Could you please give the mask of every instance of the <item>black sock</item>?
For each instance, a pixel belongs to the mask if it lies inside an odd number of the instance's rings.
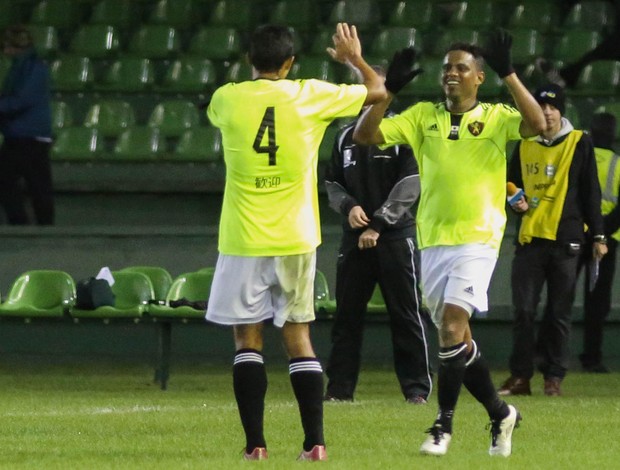
[[[466,361],[466,368],[463,383],[469,392],[484,406],[492,420],[500,420],[508,416],[509,412],[507,404],[501,399],[497,393],[491,378],[488,365],[486,361],[481,355],[476,344],[472,339],[472,349],[468,355]]]
[[[440,363],[438,373],[438,395],[439,411],[436,424],[440,424],[443,430],[448,433],[452,433],[452,419],[465,373],[466,343],[461,343],[454,346],[446,348],[440,348],[439,357]]]
[[[298,403],[303,428],[305,436],[303,447],[305,451],[309,451],[316,445],[324,445],[323,424],[323,372],[319,361],[315,358],[295,358],[289,361],[289,370],[292,387]]]
[[[246,452],[251,452],[256,447],[267,447],[263,433],[264,403],[267,387],[267,378],[262,354],[258,351],[253,349],[243,349],[236,352],[233,368],[233,386],[241,420],[246,437]]]

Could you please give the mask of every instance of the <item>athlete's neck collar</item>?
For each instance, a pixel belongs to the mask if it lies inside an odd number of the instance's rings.
[[[448,105],[448,101],[447,99],[444,103],[445,109],[452,114],[463,114],[472,110],[477,106],[478,106],[479,102],[478,100],[475,100],[474,104],[468,109],[464,111],[460,112],[454,112],[449,109]]]

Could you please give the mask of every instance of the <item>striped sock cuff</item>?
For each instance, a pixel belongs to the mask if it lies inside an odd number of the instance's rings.
[[[472,364],[480,357],[480,353],[477,346],[476,342],[472,339],[472,349],[469,353],[466,358],[466,367],[470,366]]]
[[[298,358],[292,359],[289,363],[289,374],[299,373],[304,372],[314,372],[322,374],[323,371],[320,362],[315,358]]]
[[[245,363],[255,363],[264,364],[263,355],[259,351],[251,349],[243,349],[236,352],[234,359],[234,365]]]
[[[463,342],[456,345],[446,348],[440,348],[438,356],[440,361],[447,362],[459,359],[462,355],[463,357],[466,355],[467,345],[465,342]]]

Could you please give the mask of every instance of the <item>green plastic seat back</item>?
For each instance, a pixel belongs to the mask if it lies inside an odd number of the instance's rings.
[[[120,92],[139,92],[148,90],[155,84],[155,76],[154,65],[150,59],[141,57],[124,56],[115,60],[107,69],[102,79],[96,86],[104,90]]]
[[[119,135],[127,129],[135,125],[136,120],[134,110],[132,106],[129,102],[122,100],[102,100],[91,105],[87,111],[84,121],[84,126],[98,129],[101,135],[105,137],[115,137]]]
[[[219,61],[226,60],[233,60],[241,56],[242,52],[242,39],[241,34],[237,29],[229,27],[204,26],[197,30],[191,38],[188,50],[190,54],[201,56],[207,59]]]
[[[265,6],[257,5],[257,0],[219,0],[215,5],[212,10],[208,20],[208,25],[219,26],[224,26],[247,31],[253,30],[255,26],[263,22],[265,14],[268,10]]]
[[[128,309],[147,304],[149,301],[154,300],[155,296],[152,284],[148,277],[144,274],[139,272],[123,271],[112,271],[115,282],[112,286],[112,290],[115,296],[115,308],[120,309]]]
[[[120,33],[114,26],[99,24],[83,24],[72,38],[69,49],[72,53],[96,59],[107,58],[115,56],[120,51]]]
[[[33,24],[26,26],[31,33],[35,47],[39,56],[45,59],[50,59],[56,56],[60,50],[58,30],[54,26],[39,24]]]
[[[26,307],[30,306],[37,309],[48,310],[55,309],[60,307],[67,308],[72,305],[75,299],[75,285],[71,276],[65,272],[56,270],[32,270],[21,274],[14,282],[5,301],[8,306],[13,305]]]
[[[125,30],[139,23],[140,21],[140,13],[139,3],[134,0],[99,0],[94,6],[90,17],[89,22],[93,24],[97,24],[110,25]]]
[[[290,26],[303,33],[314,31],[320,22],[319,9],[316,0],[279,0],[273,7],[270,14],[270,23]]]
[[[31,12],[30,23],[53,26],[59,29],[67,30],[76,27],[83,19],[83,12],[81,2],[73,0],[42,0],[35,4]]]
[[[374,39],[369,50],[369,55],[373,57],[379,57],[391,60],[395,52],[407,47],[414,47],[420,52],[423,48],[421,41],[421,36],[415,28],[407,27],[390,27],[382,30]]]
[[[602,38],[600,32],[587,30],[567,30],[562,35],[555,43],[552,53],[553,59],[564,61],[565,63],[572,62],[578,59],[583,55],[596,47],[601,42]]]
[[[53,60],[51,67],[51,77],[53,89],[57,91],[84,91],[92,87],[95,80],[94,71],[91,59],[87,57],[71,55],[66,55]]]
[[[346,22],[355,25],[358,31],[367,31],[374,28],[378,28],[381,23],[381,11],[376,0],[341,0],[336,2],[333,6],[328,19],[328,24],[333,25],[340,22]]]
[[[175,28],[167,25],[159,24],[143,24],[130,39],[128,50],[131,54],[141,57],[153,59],[164,59],[169,58],[175,55],[180,51],[181,45],[181,35]]]
[[[199,7],[196,1],[192,0],[158,0],[148,17],[148,22],[152,24],[160,24],[172,26],[181,29],[186,29],[190,28],[202,20]]]
[[[157,104],[149,116],[148,123],[149,126],[159,128],[162,134],[167,137],[179,137],[187,130],[197,126],[200,121],[199,111],[195,103],[185,100],[169,100]]]
[[[73,112],[71,106],[67,102],[55,100],[51,102],[52,130],[57,131],[73,126]]]
[[[55,160],[91,160],[102,155],[105,149],[103,141],[97,129],[81,127],[69,127],[65,129],[59,130],[51,151],[51,157]]]
[[[210,161],[217,162],[221,161],[223,154],[221,136],[219,129],[211,126],[201,126],[185,131],[176,146],[173,156],[175,159],[191,161]]]
[[[165,153],[167,149],[165,138],[161,133],[158,128],[147,126],[134,126],[121,133],[117,140],[111,158],[130,161],[135,160],[151,160]]]
[[[217,84],[216,70],[211,60],[200,57],[186,56],[173,61],[167,69],[161,86],[164,91],[168,91],[182,93],[208,93],[213,91]]]
[[[156,266],[130,266],[132,267],[127,267],[121,270],[123,272],[136,272],[141,273],[147,276],[151,282],[154,294],[154,300],[160,301],[164,301],[170,289],[173,280],[171,275],[165,268]]]
[[[213,279],[214,273],[206,271],[198,271],[185,273],[177,277],[173,282],[166,298],[167,303],[174,300],[185,299],[192,302],[208,300]]]

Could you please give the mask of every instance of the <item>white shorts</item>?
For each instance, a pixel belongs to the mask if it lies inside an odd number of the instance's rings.
[[[315,320],[314,305],[314,283],[316,259],[316,252],[296,255],[263,257],[251,257],[219,255],[211,288],[206,315],[206,320],[225,325],[252,324],[272,319],[275,326],[282,327],[285,322],[304,323]]]
[[[490,282],[497,260],[498,253],[496,249],[484,244],[465,244],[467,245],[429,247],[421,250],[421,272],[422,288],[426,303],[431,312],[432,321],[439,327],[442,320],[444,303],[449,303],[463,308],[471,315],[474,311],[483,312],[488,311],[488,290]]]

